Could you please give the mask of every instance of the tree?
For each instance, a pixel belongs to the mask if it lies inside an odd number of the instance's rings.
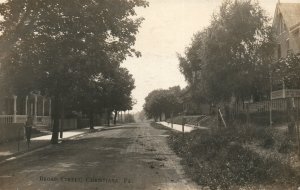
[[[71,96],[75,92],[84,85],[89,83],[90,79],[107,72],[118,67],[125,57],[134,55],[140,56],[139,52],[132,48],[135,41],[135,36],[143,19],[136,17],[135,7],[145,7],[149,4],[144,0],[115,0],[111,1],[105,0],[87,1],[75,0],[71,3],[66,0],[22,0],[18,1],[14,0],[10,0],[0,5],[0,13],[4,19],[0,23],[2,48],[1,51],[5,51],[7,55],[3,62],[3,71],[6,78],[13,88],[11,92],[18,93],[27,93],[33,90],[39,90],[44,94],[53,98],[53,113],[54,123],[53,128],[52,143],[58,143],[58,121],[64,100]],[[7,50],[2,47],[10,47]]]
[[[145,115],[145,111],[143,110],[141,111],[137,113],[136,112],[137,118],[138,120],[142,122],[144,122],[145,118],[146,120]]]
[[[300,89],[300,57],[299,55],[295,55],[293,52],[289,52],[287,56],[287,57],[279,59],[274,66],[273,64],[273,66],[275,70],[275,75],[284,82],[286,87],[292,89]]]
[[[181,105],[179,96],[181,91],[179,86],[174,86],[176,87],[172,87],[167,90],[160,89],[158,90],[154,90],[148,94],[148,95],[145,99],[144,109],[145,113],[148,118],[153,118],[156,120],[159,118],[161,122],[161,117],[164,112],[166,116],[166,117],[170,117],[170,115],[179,113],[181,109]]]
[[[252,96],[259,98],[265,91],[266,84],[269,82],[268,79],[269,71],[268,66],[272,61],[271,57],[273,55],[274,41],[271,28],[268,23],[269,19],[265,14],[264,10],[255,2],[250,0],[242,1],[232,1],[228,0],[223,3],[218,13],[213,15],[211,23],[206,29],[198,33],[194,38],[192,44],[187,50],[184,57],[179,57],[181,71],[185,76],[188,81],[191,81],[191,72],[194,71],[193,65],[199,65],[201,68],[198,78],[199,78],[198,89],[206,89],[201,92],[203,97],[206,97],[208,102],[217,103],[228,101],[233,96],[242,101],[248,99]]]
[[[126,68],[119,67],[118,69],[111,73],[110,78],[109,76],[108,82],[105,88],[105,107],[107,111],[107,115],[111,116],[111,112],[114,112],[114,124],[116,124],[116,120],[118,112],[120,111],[131,110],[133,105],[134,105],[134,102],[131,96],[132,91],[135,87],[134,82],[134,80],[132,76]],[[109,122],[109,118],[107,118],[108,120],[108,124]]]
[[[161,90],[154,90],[150,92],[145,99],[145,102],[143,106],[143,110],[144,110],[146,115],[148,119],[152,118],[156,119],[154,120],[156,121],[158,117],[159,118],[162,113],[161,107],[160,107],[158,99],[160,91]]]

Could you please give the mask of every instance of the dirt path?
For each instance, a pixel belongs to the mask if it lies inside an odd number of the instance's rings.
[[[80,189],[109,190],[115,189],[119,190],[140,190],[144,189],[149,190],[171,190],[200,189],[195,184],[185,179],[182,168],[179,163],[180,159],[171,151],[166,142],[166,131],[159,129],[152,128],[148,123],[139,123],[119,127],[115,127],[108,130],[88,134],[66,141],[61,144],[57,145],[7,163],[4,165],[0,165],[0,189],[6,190],[15,189],[39,189],[43,190],[60,189]]]

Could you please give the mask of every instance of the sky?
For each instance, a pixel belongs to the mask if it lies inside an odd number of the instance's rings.
[[[143,106],[145,97],[154,89],[166,89],[170,87],[178,85],[182,88],[186,86],[185,80],[179,69],[179,62],[177,58],[177,53],[183,55],[186,47],[191,43],[193,35],[205,27],[209,25],[212,14],[217,11],[223,0],[148,0],[150,7],[137,9],[137,14],[145,18],[136,37],[136,41],[135,48],[142,53],[142,57],[138,58],[132,57],[123,62],[122,66],[126,67],[134,77],[136,87],[133,91],[133,98],[137,100],[137,104],[133,108],[133,112],[141,111]],[[275,10],[276,4],[279,0],[262,0],[258,2],[272,19]],[[281,3],[300,3],[300,0],[280,0]]]

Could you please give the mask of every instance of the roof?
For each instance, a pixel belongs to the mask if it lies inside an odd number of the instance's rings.
[[[284,21],[289,30],[293,29],[295,26],[300,24],[300,3],[278,3],[276,9],[274,18],[274,22],[276,20],[279,12],[281,13]]]

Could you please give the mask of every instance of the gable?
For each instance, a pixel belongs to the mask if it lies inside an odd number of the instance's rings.
[[[300,24],[300,3],[278,3],[276,9],[273,22],[273,26],[276,28],[280,27],[285,26],[287,30],[291,30],[292,29],[296,26]]]

